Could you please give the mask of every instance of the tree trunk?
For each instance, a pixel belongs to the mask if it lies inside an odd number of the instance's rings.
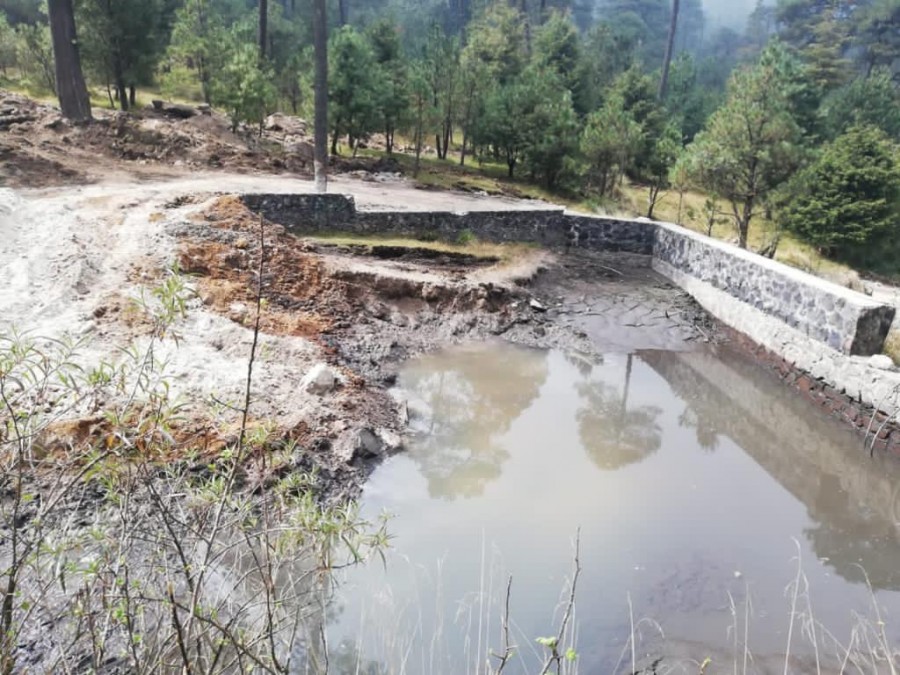
[[[314,166],[316,191],[324,194],[327,190],[328,149],[327,145],[328,123],[327,115],[328,111],[328,89],[327,25],[326,0],[313,0],[313,30],[315,61],[314,91]]]
[[[258,9],[259,7],[258,28],[258,40],[260,60],[261,62],[265,60],[267,52],[268,32],[268,0],[259,0]]]
[[[465,164],[467,144],[468,144],[468,123],[463,128],[463,132],[461,149],[460,156],[460,166],[464,166]]]
[[[748,242],[749,226],[753,213],[754,201],[751,197],[744,201],[741,211],[738,214],[738,209],[734,209],[737,216],[737,220],[739,232],[739,247],[743,249],[748,249]]]
[[[129,104],[132,109],[136,107],[136,88],[134,84],[130,84],[129,87]]]
[[[443,137],[443,155],[442,159],[446,159],[448,155],[450,142],[451,142],[452,126],[452,120],[448,117],[444,124]]]
[[[113,55],[114,82],[119,100],[120,109],[126,112],[129,108],[128,90],[125,83],[123,70],[119,56],[116,50]]]
[[[650,184],[649,192],[648,207],[647,218],[652,220],[655,207],[659,198],[659,194],[662,186],[658,183],[654,182]]]
[[[49,0],[48,9],[55,61],[56,81],[61,110],[64,117],[74,121],[87,121],[91,119],[90,99],[82,72],[72,0]]]
[[[677,28],[678,17],[680,8],[680,0],[673,0],[672,12],[667,44],[659,87],[658,97],[661,101],[665,98],[668,82],[670,67],[673,54],[674,44]]]
[[[349,10],[348,5],[348,0],[338,0],[339,8],[339,16],[340,26],[345,26],[349,22],[349,18],[348,14]]]

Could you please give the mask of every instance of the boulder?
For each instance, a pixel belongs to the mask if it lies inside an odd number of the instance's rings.
[[[339,381],[337,376],[333,370],[325,363],[318,363],[306,374],[301,383],[301,388],[308,393],[316,395],[323,395],[329,393],[335,389]]]
[[[883,370],[894,370],[894,362],[889,356],[882,354],[872,355],[868,360],[868,364],[875,368]]]
[[[343,461],[349,464],[358,460],[367,461],[398,452],[403,446],[403,441],[397,434],[386,429],[379,429],[375,430],[364,427],[347,433],[338,443],[335,452]]]
[[[236,301],[229,306],[228,316],[230,319],[242,324],[249,314],[249,309],[247,305]]]
[[[294,136],[303,136],[307,135],[308,125],[306,121],[300,118],[280,113],[275,113],[266,118],[264,126],[267,131],[278,132]]]

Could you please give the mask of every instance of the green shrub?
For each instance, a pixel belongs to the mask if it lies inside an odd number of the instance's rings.
[[[846,262],[873,267],[882,267],[889,262],[896,266],[890,259],[898,249],[895,242],[900,229],[900,167],[897,148],[881,129],[871,126],[856,126],[825,146],[817,161],[793,178],[786,192],[790,197],[782,208],[779,217],[783,226],[818,248],[823,254]]]

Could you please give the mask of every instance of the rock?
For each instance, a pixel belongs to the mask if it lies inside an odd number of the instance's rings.
[[[266,117],[265,124],[265,129],[268,131],[282,132],[288,135],[303,136],[307,134],[308,125],[306,121],[300,118],[287,115],[280,113],[275,113]]]
[[[229,307],[228,315],[231,320],[241,323],[246,319],[249,314],[249,309],[245,303],[234,302]]]
[[[339,381],[334,371],[326,363],[318,363],[306,374],[301,383],[301,388],[308,393],[316,395],[323,395],[329,393],[335,389]]]
[[[170,117],[181,119],[188,119],[198,115],[198,110],[192,106],[181,104],[171,103],[156,99],[152,101],[152,106],[154,111],[162,113]]]
[[[534,298],[529,301],[529,305],[532,310],[539,312],[546,312],[548,308]]]
[[[230,251],[220,255],[219,258],[223,264],[234,269],[238,269],[244,267],[246,256],[242,251]]]
[[[384,446],[383,442],[379,436],[370,429],[364,428],[357,433],[357,441],[353,459],[354,458],[368,459],[380,456],[383,452]]]
[[[889,356],[882,354],[870,356],[868,363],[871,367],[883,370],[894,370],[894,362]]]
[[[399,435],[386,429],[373,430],[369,428],[361,428],[350,435],[351,447],[349,453],[346,447],[337,453],[347,462],[358,460],[370,460],[399,451],[402,447],[402,441]]]
[[[389,454],[393,454],[399,451],[403,448],[403,443],[402,438],[398,434],[386,429],[379,429],[378,435],[382,443],[382,452]]]

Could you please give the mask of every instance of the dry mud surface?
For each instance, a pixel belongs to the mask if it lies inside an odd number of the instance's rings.
[[[590,352],[642,348],[690,348],[695,342],[715,339],[715,328],[692,300],[651,271],[644,259],[563,255],[521,247],[502,261],[428,252],[328,245],[294,236],[274,222],[263,225],[261,344],[252,386],[252,416],[272,422],[282,434],[298,442],[298,466],[321,468],[331,494],[355,494],[374,457],[400,449],[404,407],[387,392],[400,363],[411,356],[467,340],[503,339],[526,345]],[[214,421],[208,410],[216,403],[241,401],[252,337],[260,253],[260,222],[233,195],[242,191],[304,192],[312,189],[310,182],[271,176],[252,177],[220,173],[159,181],[108,182],[95,185],[0,192],[0,270],[6,282],[0,292],[0,328],[42,337],[69,334],[83,340],[80,356],[85,365],[116,359],[122,347],[146,345],[148,329],[132,302],[160,282],[175,264],[187,275],[192,293],[186,316],[176,325],[177,339],[166,339],[158,350],[174,396],[188,403],[183,433],[185,447],[201,443],[208,453],[225,444],[221,409]],[[362,208],[452,209],[541,208],[531,203],[467,195],[422,193],[397,180],[379,184],[345,179],[332,183],[333,190],[353,194]],[[323,389],[303,382],[306,375],[324,363],[337,380]]]

